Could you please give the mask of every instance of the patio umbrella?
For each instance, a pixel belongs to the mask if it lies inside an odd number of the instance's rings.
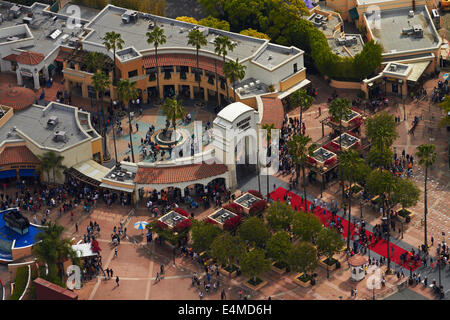
[[[449,73],[445,73],[444,75],[443,73],[443,79],[446,80],[449,78]]]
[[[140,222],[136,222],[134,225],[134,227],[138,230],[145,230],[145,228],[148,224],[147,222],[143,221],[138,221]]]

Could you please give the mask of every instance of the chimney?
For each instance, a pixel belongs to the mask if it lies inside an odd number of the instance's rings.
[[[412,0],[412,10],[415,11],[416,9],[416,4],[415,0]]]

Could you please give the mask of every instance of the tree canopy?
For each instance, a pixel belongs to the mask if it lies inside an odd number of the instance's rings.
[[[293,248],[290,252],[287,258],[289,264],[292,269],[298,272],[302,272],[306,274],[313,272],[317,266],[318,262],[317,253],[317,249],[311,243],[307,242],[298,242]]]
[[[226,232],[215,238],[211,245],[211,255],[217,259],[222,265],[229,266],[235,262],[241,256],[244,251],[244,246],[242,242],[239,237],[233,236]]]
[[[270,263],[268,259],[265,258],[265,254],[264,250],[260,249],[255,249],[245,253],[241,256],[240,263],[240,267],[243,274],[256,280],[256,277],[263,272],[268,271],[270,267]]]
[[[203,222],[199,222],[195,219],[192,228],[191,233],[192,247],[195,251],[200,252],[204,251],[209,249],[215,238],[219,236],[221,232],[220,228],[215,225],[209,223]]]
[[[262,220],[257,217],[251,217],[242,223],[238,230],[238,233],[241,239],[248,242],[250,244],[255,246],[262,247],[270,237],[270,233]]]
[[[301,239],[302,241],[311,242],[321,230],[323,226],[320,220],[314,214],[306,213],[301,211],[296,213],[293,219],[293,233]]]
[[[282,202],[273,202],[267,210],[266,218],[271,229],[277,231],[282,230],[286,230],[290,225],[294,216],[294,212],[290,206],[286,203]]]
[[[274,261],[281,262],[281,261],[285,262],[289,253],[292,248],[292,244],[290,240],[290,236],[286,231],[281,231],[271,236],[271,237],[267,242],[266,246],[266,250],[268,257],[272,258]]]
[[[343,239],[334,229],[328,228],[323,228],[319,233],[316,240],[317,248],[319,253],[324,255],[328,258],[332,258],[334,254],[339,253],[342,249],[345,243]]]

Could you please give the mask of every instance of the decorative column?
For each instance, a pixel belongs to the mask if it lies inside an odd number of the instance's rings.
[[[194,93],[194,87],[191,85],[189,86],[190,90],[190,99],[194,99],[195,98]]]
[[[36,89],[40,89],[39,78],[39,74],[37,72],[33,72],[34,88],[34,89],[38,90]]]
[[[23,80],[22,75],[19,68],[17,68],[16,71],[18,85],[21,86],[23,85]]]
[[[204,100],[207,101],[208,101],[208,90],[205,86],[203,89],[204,89]]]

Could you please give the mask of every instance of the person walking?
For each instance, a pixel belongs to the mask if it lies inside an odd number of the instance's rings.
[[[222,289],[221,294],[221,300],[226,300],[226,293],[224,289]]]
[[[119,285],[119,278],[120,277],[116,276],[116,283],[118,287]]]
[[[75,228],[77,234],[78,231],[78,223],[75,223]]]
[[[113,270],[111,269],[109,269],[111,279],[113,276]]]
[[[116,258],[118,256],[118,252],[117,248],[115,248],[114,255]]]
[[[159,271],[158,273],[157,271],[156,276],[155,282],[159,282],[161,280],[160,275]]]
[[[203,292],[201,291],[200,290],[199,295],[200,300],[204,299],[203,298]]]
[[[164,264],[161,264],[160,269],[160,273],[163,274],[164,274]]]

